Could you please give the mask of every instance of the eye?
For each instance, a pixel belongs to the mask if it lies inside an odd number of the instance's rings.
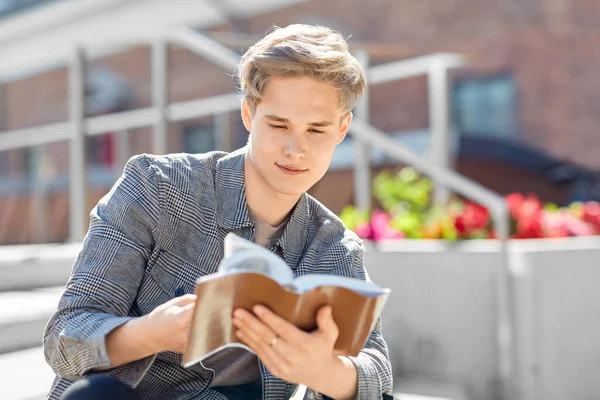
[[[274,129],[286,129],[286,127],[282,125],[277,125],[269,124],[269,128],[270,127]]]
[[[326,132],[319,130],[315,129],[311,129],[308,131],[318,134],[323,134]]]

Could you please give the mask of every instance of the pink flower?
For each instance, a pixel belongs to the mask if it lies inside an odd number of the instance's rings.
[[[370,224],[368,222],[364,222],[359,224],[354,228],[355,233],[362,239],[369,240],[372,238],[372,232]]]
[[[400,239],[405,237],[404,233],[395,229],[390,226],[391,217],[386,213],[380,210],[375,210],[372,214],[370,223],[371,227],[372,240],[377,241],[387,239]]]
[[[583,221],[575,216],[568,210],[563,210],[555,215],[558,215],[557,219],[567,232],[568,236],[588,236],[596,234],[593,226]]]
[[[561,237],[565,237],[569,236],[569,232],[565,225],[566,220],[562,213],[558,213],[542,212],[540,219],[542,226],[543,236],[553,238]]]

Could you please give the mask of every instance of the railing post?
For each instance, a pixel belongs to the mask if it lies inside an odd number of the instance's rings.
[[[214,129],[215,141],[216,149],[223,151],[232,151],[231,136],[231,119],[230,113],[224,112],[214,115]]]
[[[156,109],[158,113],[158,118],[154,125],[153,134],[153,154],[165,154],[168,150],[167,138],[168,126],[167,112],[168,98],[168,72],[167,68],[168,60],[168,42],[163,38],[159,38],[152,43],[151,54],[152,76],[152,85],[153,105]]]
[[[121,174],[129,158],[129,130],[125,129],[125,130],[118,131],[113,133],[114,141],[114,151],[116,162],[115,169],[117,174]]]
[[[509,260],[512,255],[508,250],[508,243],[510,236],[510,219],[508,205],[504,203],[503,207],[495,207],[491,209],[497,236],[501,243],[500,254],[502,261],[496,284],[496,319],[497,323],[496,330],[496,339],[498,351],[498,367],[500,382],[498,397],[503,400],[521,399],[522,388],[520,384],[521,372],[519,368],[519,351],[517,341],[518,330],[515,303],[515,282],[512,268],[514,261]]]
[[[447,65],[440,61],[435,61],[431,66],[428,73],[428,84],[429,120],[431,139],[431,150],[430,155],[432,162],[442,168],[451,169],[450,153],[451,116],[449,92],[449,81]],[[434,190],[433,199],[435,204],[440,205],[446,203],[449,197],[449,189],[440,181],[434,181]]]
[[[47,170],[48,166],[45,161],[46,156],[44,146],[39,145],[31,148],[31,158],[29,168],[31,176],[30,181],[32,190],[31,215],[32,215],[31,222],[32,236],[35,243],[48,243],[48,216],[46,192]]]
[[[361,210],[371,210],[371,146],[360,140],[354,139],[355,164],[354,175],[354,197],[356,207]],[[355,117],[369,123],[370,116],[369,101],[369,93],[368,89],[363,96],[358,101],[354,110]],[[362,66],[366,73],[368,73],[370,60],[368,52],[363,49],[355,51],[355,56]]]
[[[69,114],[71,125],[70,151],[69,190],[70,199],[69,206],[69,218],[70,222],[69,229],[69,240],[75,242],[83,240],[85,235],[88,216],[86,212],[87,173],[86,166],[86,138],[84,129],[85,111],[85,54],[82,48],[76,47],[72,53],[69,69]]]

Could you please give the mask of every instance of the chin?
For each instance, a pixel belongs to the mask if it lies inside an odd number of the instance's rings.
[[[282,184],[278,182],[270,182],[269,185],[273,191],[282,195],[289,196],[300,196],[308,190],[304,185],[300,186],[301,185],[290,185]]]

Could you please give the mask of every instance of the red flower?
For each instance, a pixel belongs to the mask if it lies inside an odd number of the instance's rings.
[[[511,216],[515,221],[516,227],[516,232],[512,237],[518,239],[539,238],[544,237],[543,222],[542,224],[543,214],[543,204],[535,194],[524,195],[519,193],[513,193],[505,197]]]
[[[462,213],[455,218],[455,227],[461,236],[467,235],[484,228],[488,225],[490,216],[488,209],[478,204],[471,202],[465,202]]]
[[[588,202],[584,204],[583,214],[581,218],[584,222],[589,224],[593,227],[596,234],[600,234],[600,203],[596,202]]]
[[[517,233],[512,237],[519,239],[527,239],[540,238],[544,237],[543,228],[541,218],[542,214],[540,212],[530,215],[526,215],[517,220]]]
[[[519,220],[522,218],[528,218],[533,217],[543,210],[543,204],[535,194],[529,194],[525,196],[519,193],[514,193],[509,195],[505,198],[508,204],[510,213],[515,219]]]
[[[506,196],[505,199],[508,205],[509,211],[512,216],[515,217],[520,209],[524,201],[524,195],[520,193],[513,193]]]

